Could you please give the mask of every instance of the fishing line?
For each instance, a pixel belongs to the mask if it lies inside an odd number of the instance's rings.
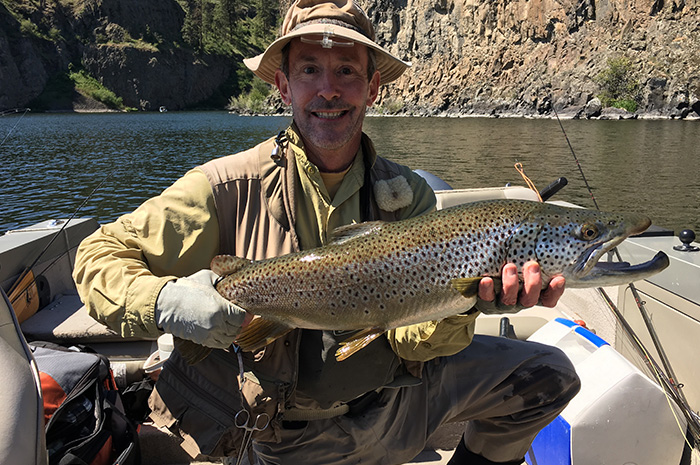
[[[12,133],[18,125],[21,120],[26,114],[26,113],[30,111],[30,108],[24,108],[24,112],[23,113],[15,124],[10,130],[3,140],[0,143],[0,147],[3,147],[2,146]],[[4,112],[0,113],[0,116],[5,116],[11,112],[17,113],[22,110],[20,109],[16,109],[12,110],[7,110]]]
[[[568,145],[571,153],[578,168],[579,172],[591,198],[596,209],[600,210],[592,189],[584,173],[581,165],[565,130],[554,105],[552,105],[552,109],[555,115],[556,119]]]
[[[47,245],[42,250],[32,263],[21,272],[19,276],[6,294],[9,295],[13,293],[19,285],[23,279],[39,261],[53,243],[61,234],[78,213],[87,203],[95,193],[117,170],[116,169],[108,173],[83,201],[67,220],[63,224],[59,230],[55,233]],[[42,274],[39,274],[22,289],[17,294],[13,303],[33,284],[36,282],[36,278]],[[47,270],[69,251],[66,251],[53,261],[43,272]]]
[[[597,289],[613,312],[628,336],[640,352],[644,360],[658,379],[662,373],[666,382],[660,383],[668,399],[672,398],[678,407],[682,410],[695,437],[696,443],[700,442],[700,418],[691,415],[692,411],[682,390],[682,385],[676,382],[677,378],[674,372],[651,322],[643,302],[633,283],[629,283],[628,286],[632,293],[636,304],[666,371],[664,374],[649,353],[641,340],[637,338],[629,324],[601,287]],[[561,121],[554,105],[552,105],[552,109],[564,136],[591,198],[597,210],[600,210],[591,187],[586,178],[581,165]],[[622,261],[619,251],[615,247],[614,252],[618,261]],[[676,417],[675,409],[672,409],[672,414]]]

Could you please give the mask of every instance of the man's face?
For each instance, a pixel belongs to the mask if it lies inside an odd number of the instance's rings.
[[[378,95],[379,73],[375,72],[370,80],[367,75],[368,54],[366,46],[358,44],[351,46],[335,46],[331,48],[324,48],[317,44],[303,43],[297,38],[290,42],[289,59],[289,75],[288,79],[279,69],[276,75],[276,82],[284,102],[292,105],[294,120],[308,149],[321,157],[324,151],[351,151],[353,156],[359,144],[366,107],[372,105]]]

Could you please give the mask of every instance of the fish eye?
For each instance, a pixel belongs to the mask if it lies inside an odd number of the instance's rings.
[[[584,224],[579,230],[579,237],[583,240],[589,241],[597,238],[599,234],[599,230],[595,224]]]

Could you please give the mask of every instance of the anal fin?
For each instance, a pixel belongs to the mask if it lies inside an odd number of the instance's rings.
[[[336,360],[343,361],[369,344],[378,337],[385,333],[385,330],[380,328],[368,328],[357,333],[340,343],[340,348],[337,349],[336,354]]]
[[[235,342],[243,351],[250,352],[254,352],[262,348],[291,331],[293,328],[284,324],[261,318],[254,318],[251,322],[238,336]]]

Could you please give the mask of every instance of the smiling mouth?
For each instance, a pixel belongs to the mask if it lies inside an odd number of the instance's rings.
[[[321,119],[325,119],[329,120],[336,119],[340,118],[346,115],[348,112],[347,110],[343,110],[341,111],[336,111],[330,112],[326,111],[322,112],[312,112],[313,115]]]

